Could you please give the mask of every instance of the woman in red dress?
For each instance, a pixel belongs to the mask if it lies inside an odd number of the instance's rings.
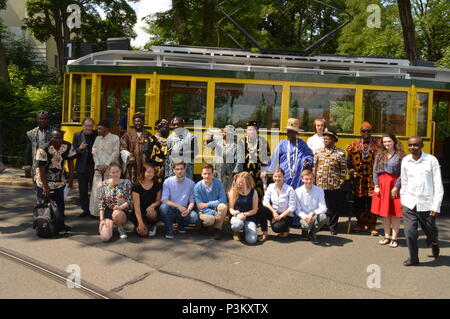
[[[376,157],[373,171],[374,187],[374,192],[372,198],[371,212],[382,217],[384,226],[385,238],[379,241],[380,246],[390,244],[390,247],[395,248],[398,246],[397,239],[400,223],[400,219],[402,216],[399,194],[400,184],[401,160],[405,155],[401,144],[394,134],[383,134],[382,141],[383,146],[381,151]]]

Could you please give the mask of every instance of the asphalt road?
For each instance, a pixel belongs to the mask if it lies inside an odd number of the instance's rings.
[[[188,298],[192,299],[215,298],[306,298],[375,298],[450,298],[450,220],[445,215],[437,220],[440,237],[441,257],[435,261],[431,256],[431,249],[426,247],[422,231],[419,256],[422,264],[417,267],[405,267],[401,264],[408,255],[405,241],[401,230],[398,249],[378,245],[379,237],[373,237],[368,234],[346,234],[347,225],[346,218],[342,218],[339,226],[340,234],[335,237],[324,231],[317,234],[321,244],[317,246],[300,238],[300,231],[295,228],[287,239],[279,239],[272,233],[269,241],[252,246],[232,240],[229,225],[225,225],[225,238],[218,241],[194,228],[187,228],[187,234],[177,234],[175,240],[168,240],[163,238],[163,225],[159,223],[157,236],[153,238],[139,238],[133,233],[131,222],[127,225],[128,239],[119,239],[117,235],[111,243],[101,243],[97,233],[98,225],[95,220],[76,217],[81,212],[75,204],[76,193],[69,196],[66,213],[68,224],[73,227],[73,231],[58,239],[38,239],[31,226],[34,195],[33,189],[20,187],[0,187],[0,246],[27,256],[65,272],[69,265],[78,265],[82,280],[124,298]],[[63,285],[46,278],[37,279],[39,275],[0,257],[0,298],[86,298]],[[380,221],[377,229],[383,229]]]

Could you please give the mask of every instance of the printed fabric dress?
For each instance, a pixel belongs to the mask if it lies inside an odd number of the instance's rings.
[[[238,145],[238,164],[236,167],[235,173],[243,171],[249,172],[254,180],[259,202],[262,203],[264,196],[264,185],[261,176],[261,171],[262,167],[267,166],[270,160],[270,148],[266,139],[260,136],[252,143],[247,136],[240,139]]]
[[[371,138],[369,143],[363,143],[363,139],[359,139],[353,142],[347,147],[348,159],[347,161],[348,169],[354,169],[358,175],[353,180],[353,195],[355,199],[355,214],[357,218],[357,223],[359,228],[363,229],[367,226],[369,230],[375,229],[377,218],[378,217],[370,212],[371,206],[371,197],[374,189],[373,174],[373,168],[376,154],[380,148],[380,140]]]
[[[102,182],[101,185],[100,196],[99,209],[104,209],[108,208],[111,209],[116,206],[119,206],[127,202],[130,208],[132,204],[131,195],[131,188],[132,184],[128,179],[124,179],[119,183],[115,185],[110,184],[108,180]]]
[[[142,152],[144,153],[146,160],[154,165],[156,169],[157,182],[162,185],[164,180],[165,172],[165,164],[167,156],[167,138],[161,136],[158,132],[154,137],[154,139],[149,139],[149,141],[144,144],[142,148]]]

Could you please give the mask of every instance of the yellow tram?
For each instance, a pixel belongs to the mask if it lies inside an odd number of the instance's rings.
[[[337,146],[343,149],[353,140],[360,136],[359,128],[364,119],[373,125],[375,135],[386,132],[393,132],[405,143],[408,136],[421,135],[425,142],[425,151],[433,153],[439,157],[443,151],[443,143],[435,139],[436,133],[449,137],[450,69],[440,69],[429,66],[413,66],[405,59],[345,56],[291,56],[260,54],[230,49],[174,46],[154,46],[151,52],[120,50],[111,50],[90,54],[68,64],[65,72],[62,129],[66,131],[65,139],[71,141],[74,133],[80,130],[83,118],[89,116],[95,120],[108,119],[112,125],[112,132],[118,133],[118,124],[121,118],[128,114],[128,126],[132,126],[132,115],[136,112],[145,113],[145,126],[153,133],[155,121],[160,118],[170,119],[177,114],[185,119],[187,129],[194,130],[194,121],[201,120],[201,126],[196,128],[195,133],[201,138],[205,129],[222,128],[228,124],[244,128],[247,120],[257,120],[260,124],[260,133],[267,136],[273,151],[278,141],[286,137],[284,127],[289,117],[300,118],[304,132],[301,137],[305,139],[314,134],[312,130],[313,119],[320,117],[326,118],[328,126],[338,131],[340,138]],[[433,121],[433,108],[447,112],[445,124],[436,126]],[[198,174],[200,164],[195,167]]]

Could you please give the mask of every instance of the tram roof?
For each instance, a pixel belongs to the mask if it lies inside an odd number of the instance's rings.
[[[98,52],[87,55],[69,63],[67,67],[67,71],[90,70],[95,73],[108,67],[114,67],[115,72],[122,73],[120,69],[137,70],[129,73],[145,73],[154,68],[167,68],[196,70],[209,72],[199,72],[211,76],[231,75],[237,72],[243,77],[242,72],[255,74],[262,73],[293,75],[319,76],[324,81],[323,76],[340,77],[368,78],[384,78],[400,80],[414,80],[440,82],[444,82],[444,88],[450,89],[450,69],[411,65],[408,60],[382,57],[343,56],[335,55],[300,56],[290,55],[272,55],[232,49],[177,46],[153,46],[151,52],[122,50],[111,50]],[[291,77],[275,76],[281,80],[293,78]],[[262,78],[261,74],[250,78]],[[86,68],[80,66],[91,66],[95,68]]]

